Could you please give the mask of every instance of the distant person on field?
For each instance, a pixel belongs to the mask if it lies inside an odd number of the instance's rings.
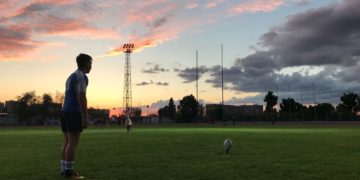
[[[125,125],[127,129],[127,133],[130,133],[131,132],[132,122],[129,116],[127,114],[126,116]]]
[[[80,135],[83,129],[87,128],[89,122],[88,120],[86,91],[88,83],[88,79],[86,74],[89,73],[92,67],[92,57],[86,54],[79,54],[76,58],[77,65],[78,69],[69,76],[66,82],[66,87],[64,104],[61,111],[61,126],[64,138],[63,144],[61,150],[61,174],[65,176],[65,178],[72,179],[84,179],[84,177],[74,171],[75,156],[76,148],[78,144],[80,139]]]

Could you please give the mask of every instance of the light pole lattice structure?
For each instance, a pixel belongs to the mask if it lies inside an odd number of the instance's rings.
[[[125,55],[124,77],[124,81],[123,100],[123,109],[125,113],[126,114],[130,113],[132,106],[132,96],[131,77],[131,54],[134,48],[134,44],[124,44],[123,47]]]

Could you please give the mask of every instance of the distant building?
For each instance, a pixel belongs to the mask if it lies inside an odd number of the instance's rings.
[[[5,108],[7,109],[7,113],[10,114],[14,114],[16,110],[17,102],[12,100],[8,101],[6,101],[5,104]]]
[[[263,105],[239,105],[241,106],[236,106],[237,112],[247,115],[256,115],[263,112]]]
[[[7,113],[0,113],[0,125],[14,125],[18,122],[17,121],[14,115],[11,115]]]
[[[5,104],[1,102],[0,103],[0,113],[4,112],[5,106]]]
[[[205,113],[208,120],[213,121],[222,121],[222,111],[224,116],[224,121],[245,121],[260,120],[261,117],[260,117],[263,111],[263,106],[261,105],[241,105],[239,106],[231,105],[211,104],[207,104],[205,107]]]

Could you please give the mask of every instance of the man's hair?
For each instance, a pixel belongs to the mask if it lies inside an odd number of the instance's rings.
[[[86,66],[86,64],[91,62],[92,61],[92,57],[89,55],[81,53],[82,54],[79,54],[76,58],[76,60],[78,68],[82,68]]]

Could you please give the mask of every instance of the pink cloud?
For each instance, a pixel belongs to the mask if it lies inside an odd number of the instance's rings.
[[[46,22],[48,23],[40,24],[42,23],[34,24],[29,24],[29,26],[33,26],[32,27],[35,32],[44,33],[51,35],[65,36],[69,37],[78,38],[99,39],[108,38],[118,38],[117,34],[111,30],[107,29],[100,29],[93,27],[87,23],[83,21],[79,20],[62,18],[55,16],[50,16],[52,15],[48,16],[42,17],[40,21]]]
[[[47,43],[37,41],[35,37],[60,36],[64,36],[75,39],[79,38],[90,39],[106,39],[119,40],[120,33],[123,38],[121,43],[130,42],[135,44],[135,51],[140,51],[148,47],[153,47],[163,43],[177,38],[186,32],[201,32],[201,27],[217,23],[226,18],[244,13],[267,12],[274,10],[282,5],[285,0],[249,0],[244,3],[239,4],[233,1],[221,0],[213,0],[204,2],[193,0],[182,1],[162,0],[132,1],[121,1],[109,0],[96,3],[92,1],[70,0],[61,0],[57,1],[47,0],[31,0],[17,1],[2,0],[7,3],[0,4],[0,10],[8,9],[0,13],[0,31],[6,32],[12,36],[0,35],[0,42],[7,42],[7,45],[0,45],[0,57],[19,56],[31,51],[38,49]],[[115,55],[123,52],[122,44],[118,45],[108,51],[105,55]],[[16,46],[16,48],[9,50],[9,48]],[[24,31],[19,30],[20,26]],[[15,5],[15,1],[20,3]]]
[[[59,33],[84,30],[86,32],[90,32],[99,33],[102,28],[97,28],[90,23],[92,16],[95,13],[83,8],[83,6],[88,6],[83,4],[76,5],[74,0],[50,1],[46,1],[42,0],[25,6],[17,10],[12,16],[7,19],[10,24],[13,23],[26,25],[34,31],[40,33],[56,34]],[[94,31],[97,29],[99,31]]]
[[[0,60],[12,60],[24,56],[28,53],[39,49],[48,43],[34,40],[34,37],[51,36],[66,36],[74,38],[82,38],[95,39],[110,38],[114,39],[118,37],[117,33],[108,28],[99,28],[88,22],[86,18],[84,18],[88,13],[90,18],[93,13],[91,12],[86,12],[89,10],[82,8],[83,4],[76,5],[77,1],[73,0],[50,1],[48,0],[39,0],[23,5],[14,5],[8,1],[4,1],[4,4],[0,4],[0,9],[8,7],[9,9],[14,8],[11,10],[1,12],[0,19],[1,24],[0,27]]]
[[[28,32],[27,28],[22,26],[12,26],[8,27],[0,26],[0,60],[5,60],[14,58],[20,56],[20,54],[24,54],[34,50],[41,46],[42,44],[43,43],[32,40],[29,33]]]
[[[213,0],[209,1],[206,5],[206,8],[214,8],[223,3],[227,1],[225,0]]]
[[[243,3],[241,3],[232,8],[230,11],[231,14],[234,15],[245,13],[265,12],[269,12],[274,10],[276,9],[285,3],[285,0],[252,0],[254,1],[250,1]]]
[[[141,3],[131,10],[126,18],[125,24],[128,26],[140,25],[143,28],[139,29],[135,29],[132,33],[128,35],[128,41],[136,45],[134,51],[138,52],[148,47],[153,47],[164,42],[175,39],[191,25],[192,20],[189,20],[182,22],[183,20],[177,19],[172,14],[184,6],[182,4],[178,4],[170,3],[170,1],[158,0],[160,1],[153,0],[153,2],[157,2],[152,4],[148,2],[144,4]],[[122,44],[112,49],[107,52],[105,56],[110,56],[120,54],[124,51]],[[156,3],[160,3],[163,5],[161,6]]]
[[[234,5],[234,1],[218,0],[213,0],[203,4],[205,8],[196,10],[193,8],[200,6],[196,1],[188,1],[184,3],[174,3],[171,1],[162,0],[160,1],[156,1],[137,4],[133,7],[125,18],[126,26],[133,30],[128,35],[128,42],[135,43],[135,51],[140,51],[148,47],[153,47],[170,40],[178,38],[182,33],[190,31],[197,32],[197,28],[213,24],[218,22],[225,18],[243,13],[266,12],[274,10],[280,6],[286,1],[282,0],[262,0],[248,1],[244,3]],[[105,56],[108,56],[120,54],[124,51],[122,44],[108,51]],[[220,4],[224,4],[229,3],[224,7],[213,12],[207,9],[218,7]],[[230,11],[232,13],[225,16],[221,15]],[[232,7],[233,8],[227,9],[225,7]]]
[[[135,8],[129,11],[126,15],[126,20],[127,24],[138,24],[143,23],[141,24],[148,25],[155,24],[157,20],[168,16],[172,14],[171,13],[176,11],[179,7],[177,4],[161,1],[159,1],[153,0],[154,2],[156,1],[156,3],[152,4],[148,2],[145,4],[140,3],[140,5],[138,5],[138,8]],[[158,4],[157,3],[161,3],[160,5]]]
[[[154,33],[149,34],[144,37],[139,36],[134,34],[130,36],[129,42],[134,44],[134,52],[138,52],[143,50],[144,49],[149,47],[153,47],[160,44],[170,40],[176,39],[183,30],[182,28],[176,28],[174,27],[173,29],[169,29],[166,31],[152,32]],[[106,53],[106,57],[107,56],[117,55],[123,53],[124,50],[122,44],[117,47],[112,49]]]

